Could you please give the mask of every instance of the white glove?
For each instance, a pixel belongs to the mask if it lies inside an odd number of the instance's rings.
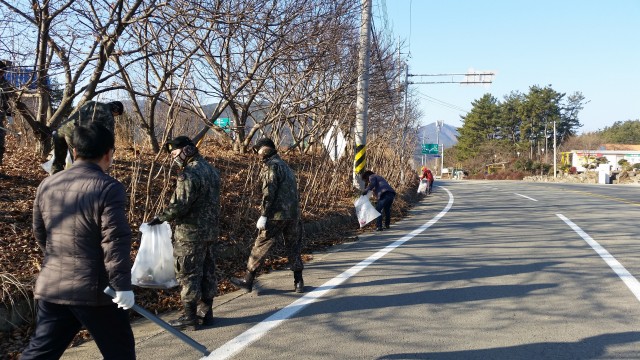
[[[261,230],[265,230],[266,227],[267,217],[263,216],[261,216],[258,221],[256,225],[257,229]]]
[[[135,299],[133,291],[116,291],[116,296],[111,300],[115,303],[118,304],[118,307],[127,310],[131,308],[135,303]]]

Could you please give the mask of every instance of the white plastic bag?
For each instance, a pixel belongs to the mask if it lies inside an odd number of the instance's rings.
[[[50,159],[46,162],[41,164],[42,169],[51,175],[52,170],[52,166],[55,159],[55,154],[53,150],[51,152],[51,159]],[[70,167],[73,163],[73,162],[70,151],[67,151],[67,154],[65,162],[65,169]]]
[[[368,224],[370,222],[374,220],[381,215],[370,202],[367,195],[362,195],[354,203],[359,223],[361,228]]]
[[[420,194],[426,194],[428,189],[428,180],[424,179],[422,179],[417,190],[417,193]]]
[[[170,226],[166,221],[161,224],[152,226],[144,223],[139,227],[142,234],[141,243],[140,247],[132,268],[132,284],[142,287],[153,288],[162,288],[167,289],[178,285],[175,275],[174,267],[173,248],[171,242],[171,236],[172,234]]]

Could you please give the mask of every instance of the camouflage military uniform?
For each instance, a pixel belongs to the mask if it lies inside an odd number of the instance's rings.
[[[211,166],[201,155],[197,154],[188,160],[178,177],[175,191],[171,198],[169,206],[157,217],[162,221],[176,221],[176,226],[174,232],[174,263],[177,278],[182,287],[181,296],[183,302],[194,305],[200,300],[212,300],[216,293],[217,285],[215,274],[215,243],[218,237],[220,176],[218,170]]]
[[[247,266],[248,272],[255,272],[258,268],[275,242],[276,238],[283,236],[291,271],[302,271],[304,267],[301,257],[302,243],[302,230],[299,209],[299,198],[295,176],[292,170],[280,157],[274,150],[270,150],[274,153],[265,159],[259,175],[262,185],[263,199],[262,197],[261,216],[266,216],[268,220],[265,230],[260,230],[250,255]]]
[[[101,103],[93,101],[89,101],[83,105],[66,120],[60,126],[53,137],[54,147],[54,153],[55,159],[52,165],[52,173],[56,173],[64,169],[68,149],[70,144],[73,131],[76,125],[85,126],[92,122],[98,122],[114,133],[115,122],[110,104],[106,103]]]

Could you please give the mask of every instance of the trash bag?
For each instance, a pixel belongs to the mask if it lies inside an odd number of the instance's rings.
[[[132,275],[132,284],[140,287],[168,289],[178,285],[175,274],[174,267],[173,249],[171,241],[172,232],[169,224],[165,220],[162,224],[151,226],[145,223],[140,226],[140,230],[142,234],[141,244],[131,271]]]
[[[370,202],[367,195],[362,195],[354,203],[359,223],[361,228],[368,224],[370,222],[374,220],[381,215]]]
[[[52,166],[55,159],[55,154],[53,150],[51,152],[51,159],[50,159],[44,163],[41,164],[42,169],[51,175],[52,170]],[[67,154],[65,162],[65,169],[70,167],[73,163],[73,162],[70,151],[67,151]]]
[[[417,190],[417,193],[420,194],[426,194],[428,190],[428,180],[424,179],[422,179]]]

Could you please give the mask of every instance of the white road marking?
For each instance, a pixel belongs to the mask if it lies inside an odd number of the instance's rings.
[[[535,201],[537,202],[538,200],[532,198],[525,195],[524,195],[517,193],[513,193],[515,194],[522,197],[526,198],[530,200]]]
[[[428,222],[422,225],[400,239],[385,247],[349,269],[310,292],[284,308],[280,310],[210,353],[210,355],[202,358],[207,360],[216,359],[227,359],[241,351],[243,349],[259,339],[269,331],[275,328],[288,319],[307,306],[315,302],[331,290],[387,254],[430,227],[438,221],[449,211],[453,204],[454,200],[452,193],[446,188],[439,186],[448,193],[449,199],[448,203],[444,209]]]
[[[624,268],[624,266],[620,263],[605,249],[578,226],[562,214],[555,214],[568,225],[590,245],[622,280],[627,286],[640,302],[640,282]]]

